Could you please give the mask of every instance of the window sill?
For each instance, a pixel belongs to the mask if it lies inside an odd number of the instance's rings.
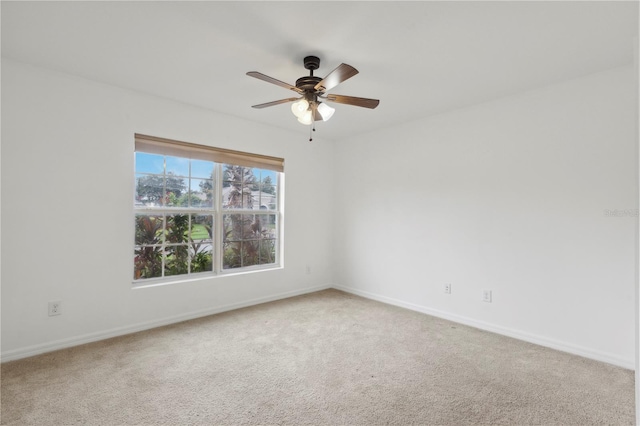
[[[273,265],[268,267],[255,267],[245,268],[241,270],[228,270],[215,273],[202,273],[191,275],[160,278],[151,278],[143,280],[136,280],[132,281],[132,289],[142,289],[170,285],[194,282],[250,274],[285,269],[280,265]]]

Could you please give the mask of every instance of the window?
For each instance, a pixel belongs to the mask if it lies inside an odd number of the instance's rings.
[[[161,280],[168,277],[200,276],[233,271],[269,268],[280,265],[280,241],[282,217],[280,191],[284,165],[284,159],[215,148],[136,134],[135,140],[135,193],[134,206],[135,218],[134,281],[139,282],[151,279]]]

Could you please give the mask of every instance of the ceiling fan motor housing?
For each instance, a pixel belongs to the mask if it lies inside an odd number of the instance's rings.
[[[321,80],[322,82],[322,78],[314,76],[306,76],[299,78],[296,82],[296,87],[303,90],[308,91],[315,91],[314,88]]]

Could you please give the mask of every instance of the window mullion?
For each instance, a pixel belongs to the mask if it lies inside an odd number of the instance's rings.
[[[276,175],[276,188],[275,188],[277,196],[276,201],[277,203],[276,208],[277,210],[276,215],[276,219],[277,241],[278,247],[276,251],[275,261],[282,266],[283,260],[282,254],[284,249],[284,243],[282,229],[283,231],[283,221],[284,201],[283,192],[284,185],[283,178],[283,174],[280,173]]]
[[[192,213],[189,211],[187,225],[188,223],[187,232],[187,275],[191,274],[192,267],[191,264],[191,256],[190,252],[191,244],[192,217]],[[193,162],[189,161],[188,171],[187,190],[187,205],[191,210],[192,204],[191,182],[192,174],[192,163]]]
[[[215,163],[214,194],[214,234],[213,243],[214,247],[213,260],[214,272],[218,273],[222,270],[223,248],[223,223],[222,200],[223,179],[223,175],[222,171],[223,165],[219,163]]]
[[[161,277],[165,277],[166,263],[166,245],[167,223],[167,217],[166,213],[162,212],[163,224],[163,228],[161,244],[162,244],[162,259],[161,266],[162,268],[161,273]]]
[[[162,248],[162,258],[161,267],[162,265],[161,277],[165,277],[166,265],[166,258],[167,254],[166,245],[166,236],[168,231],[167,226],[167,215],[164,211],[162,214],[163,218]],[[167,181],[167,161],[166,156],[163,156],[163,189],[160,202],[162,209],[166,208]]]

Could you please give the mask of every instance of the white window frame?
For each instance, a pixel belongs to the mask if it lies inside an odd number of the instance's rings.
[[[166,217],[173,214],[198,215],[209,215],[213,216],[212,257],[212,271],[200,272],[190,272],[183,274],[165,276],[165,255],[162,261],[162,277],[156,277],[133,279],[133,285],[141,287],[153,285],[211,278],[281,268],[283,264],[283,213],[284,159],[280,158],[224,149],[138,134],[135,134],[135,146],[134,155],[138,152],[183,158],[210,161],[214,162],[213,203],[211,207],[138,206],[134,199],[134,220],[139,215],[162,215],[164,226],[166,226]],[[224,217],[231,214],[275,216],[276,223],[275,244],[275,258],[273,263],[237,267],[224,269],[223,261],[224,239]],[[225,165],[241,166],[251,168],[267,169],[276,172],[275,190],[276,200],[275,210],[266,210],[246,208],[223,208],[223,170]],[[134,194],[136,190],[137,179],[134,179]],[[162,246],[163,252],[167,244],[164,240]],[[191,168],[189,168],[189,179],[191,179]],[[137,247],[134,237],[134,249]],[[134,271],[136,266],[132,265]]]

